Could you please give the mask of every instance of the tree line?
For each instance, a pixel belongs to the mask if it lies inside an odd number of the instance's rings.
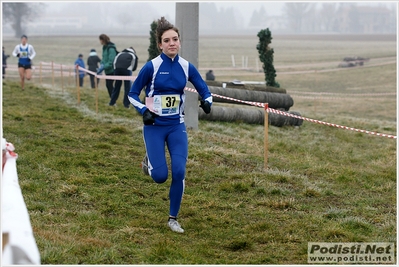
[[[396,22],[396,6],[392,4],[373,7],[358,3],[343,2],[339,3],[331,2],[320,3],[312,2],[288,2],[283,5],[282,16],[273,16],[269,15],[264,5],[260,5],[258,9],[253,11],[248,23],[244,25],[244,19],[240,11],[232,7],[218,9],[214,2],[199,2],[199,24],[200,33],[233,33],[248,30],[258,31],[263,28],[272,28],[275,33],[283,32],[292,33],[316,33],[320,32],[351,33],[396,33],[397,29]],[[87,16],[89,25],[98,25],[98,18],[103,17],[112,10],[119,12],[117,16],[106,18],[113,21],[113,25],[119,25],[123,29],[137,25],[147,25],[146,19],[152,21],[150,14],[154,14],[155,10],[145,3],[126,5],[119,9],[115,6],[108,10],[94,3],[79,3],[80,7],[74,15]],[[3,6],[2,23],[10,25],[17,37],[26,32],[31,21],[38,19],[45,12],[46,4],[42,3],[16,2],[5,2]]]

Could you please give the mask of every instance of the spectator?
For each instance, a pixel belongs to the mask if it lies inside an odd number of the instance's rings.
[[[99,39],[102,46],[103,44],[102,53],[102,59],[100,67],[97,73],[98,74],[99,74],[104,70],[105,75],[109,76],[113,76],[114,74],[113,63],[116,56],[118,52],[117,52],[115,44],[111,42],[109,37],[105,34],[100,34]],[[114,89],[114,80],[112,79],[106,79],[106,85],[110,99],[112,97],[112,93]]]
[[[6,73],[5,69],[7,68],[7,62],[6,62],[8,57],[10,56],[5,54],[5,49],[3,45],[3,50],[2,65],[2,76],[3,80],[5,77],[5,73]]]
[[[101,60],[98,56],[95,49],[91,49],[89,56],[87,60],[88,70],[92,71],[93,72],[97,72],[98,68],[99,68],[99,64],[101,61]],[[94,75],[89,73],[91,86],[93,89],[96,87],[95,81],[95,77]],[[98,87],[99,79],[99,78],[97,78],[97,85]]]
[[[22,35],[21,38],[21,44],[16,45],[13,52],[13,56],[18,57],[18,69],[20,77],[21,85],[21,89],[24,90],[25,77],[29,81],[30,80],[32,76],[31,67],[32,65],[31,60],[35,57],[36,53],[32,45],[28,44],[27,42],[28,38],[26,35]]]
[[[84,71],[80,70],[79,71],[75,70],[76,71],[76,75],[79,75],[79,86],[82,87],[83,87],[83,84],[85,73]],[[79,66],[85,69],[85,64],[83,60],[83,55],[81,54],[79,54],[78,57],[75,62],[75,68],[77,64]]]
[[[215,79],[215,77],[213,73],[213,70],[209,70],[206,74],[206,80],[210,81],[214,81]]]
[[[114,62],[114,74],[118,76],[118,75],[123,76],[131,76],[133,71],[135,71],[137,67],[138,58],[135,51],[133,47],[125,49],[116,56]],[[122,83],[122,80],[115,80],[115,87],[113,91],[109,105],[112,106],[116,105],[116,102],[119,96]],[[128,98],[128,94],[130,90],[131,84],[131,80],[124,80],[124,93],[123,104],[125,108],[130,108],[130,102]]]

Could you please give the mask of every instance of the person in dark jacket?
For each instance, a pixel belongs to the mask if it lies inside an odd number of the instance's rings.
[[[130,47],[125,49],[116,56],[114,62],[114,74],[117,76],[131,76],[133,71],[137,68],[137,62],[138,58],[135,51],[133,47]],[[131,80],[124,80],[124,93],[123,104],[125,108],[130,108],[130,102],[128,98],[128,94],[130,90],[131,86]],[[115,80],[115,87],[109,105],[114,106],[119,96],[122,83],[122,80]]]
[[[215,77],[213,73],[213,70],[209,70],[206,74],[206,80],[210,81],[214,81],[215,79]]]
[[[87,60],[88,70],[92,71],[93,72],[97,72],[98,67],[99,69],[99,64],[101,61],[101,60],[98,56],[95,49],[91,49],[89,56]],[[94,75],[89,73],[91,85],[91,88],[96,88],[95,80],[95,76]],[[99,79],[99,78],[97,78],[97,85],[98,87]]]
[[[117,54],[117,50],[115,44],[111,42],[109,37],[105,34],[100,34],[99,39],[102,46],[103,44],[102,53],[102,59],[100,67],[98,71],[97,70],[97,74],[100,74],[103,70],[106,76],[113,76],[114,74],[113,62]],[[112,93],[114,89],[114,80],[112,79],[106,79],[106,85],[109,95],[110,99],[112,97]]]
[[[82,87],[83,87],[83,83],[85,74],[85,72],[81,70],[77,71],[76,70],[76,75],[79,75],[79,86]],[[75,66],[77,65],[83,68],[85,68],[85,64],[83,60],[83,55],[81,54],[79,54],[78,57],[75,62]]]
[[[2,63],[2,76],[4,80],[5,76],[5,72],[6,73],[5,69],[7,68],[7,58],[11,56],[10,55],[6,55],[5,53],[5,49],[3,45]]]

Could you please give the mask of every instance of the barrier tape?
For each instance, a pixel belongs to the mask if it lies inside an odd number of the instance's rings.
[[[285,116],[293,117],[299,119],[300,119],[314,123],[321,124],[329,126],[358,132],[384,137],[395,139],[397,139],[397,136],[381,133],[370,131],[358,129],[351,127],[344,126],[332,123],[324,122],[319,120],[311,119],[297,115],[273,109],[269,107],[265,110],[269,113],[271,112]],[[216,94],[212,94],[212,96],[229,100],[242,103],[265,108],[265,104],[263,103],[247,101],[239,100],[229,97],[223,96]],[[196,92],[196,90],[188,87],[186,87],[185,90],[193,92]]]
[[[78,69],[82,71],[86,72],[95,76],[98,78],[102,79],[115,80],[129,80],[134,81],[136,77],[137,76],[125,76],[107,75],[99,75],[96,73],[88,70],[79,66],[78,65]]]
[[[311,122],[325,125],[338,128],[354,131],[373,135],[390,138],[395,139],[397,139],[397,136],[370,131],[353,128],[332,123],[329,123],[313,119],[311,119],[304,117],[288,113],[270,108],[268,108],[266,112],[270,112],[282,115],[296,118]]]
[[[295,118],[300,119],[314,123],[325,125],[342,129],[354,131],[368,134],[378,136],[390,138],[397,139],[397,136],[388,134],[381,133],[349,127],[336,124],[308,118],[301,116],[288,113],[270,108],[269,107],[266,110],[269,114],[270,112],[274,113]],[[102,79],[110,79],[111,76],[113,80],[130,80],[134,81],[137,76],[117,76],[97,75],[97,73],[88,70],[79,66],[77,66],[79,70],[86,72],[95,76]],[[229,97],[216,94],[212,93],[211,95],[215,97],[229,100],[240,103],[247,104],[253,106],[265,108],[265,104],[263,103],[250,101],[240,100]],[[185,90],[197,93],[197,90],[192,88],[186,87],[183,89]],[[325,93],[321,92],[321,93],[308,92],[314,94],[333,94],[327,92]],[[393,93],[382,93],[379,95],[387,95]],[[52,64],[50,63],[46,63],[42,62],[42,64]],[[363,95],[368,95],[367,93]]]

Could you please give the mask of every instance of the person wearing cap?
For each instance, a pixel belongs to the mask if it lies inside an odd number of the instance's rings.
[[[88,69],[91,71],[96,73],[99,67],[99,62],[100,64],[101,60],[97,54],[95,49],[91,49],[90,52],[89,56],[87,60]],[[95,81],[95,77],[94,75],[89,73],[91,85],[92,86],[90,87],[94,89],[96,86]],[[99,80],[101,79],[97,78],[97,87],[99,82]]]
[[[32,76],[31,68],[32,65],[31,60],[35,57],[36,53],[32,45],[28,44],[27,42],[28,38],[26,35],[22,35],[21,38],[21,44],[16,45],[12,54],[13,54],[14,57],[18,57],[18,69],[21,81],[21,89],[24,90],[25,79],[30,80]]]
[[[85,74],[85,72],[81,70],[77,71],[76,69],[76,75],[79,75],[79,86],[82,87],[83,87],[83,83]],[[79,54],[78,57],[75,62],[75,68],[77,64],[79,66],[85,69],[85,64],[83,60],[83,55],[81,54]]]

